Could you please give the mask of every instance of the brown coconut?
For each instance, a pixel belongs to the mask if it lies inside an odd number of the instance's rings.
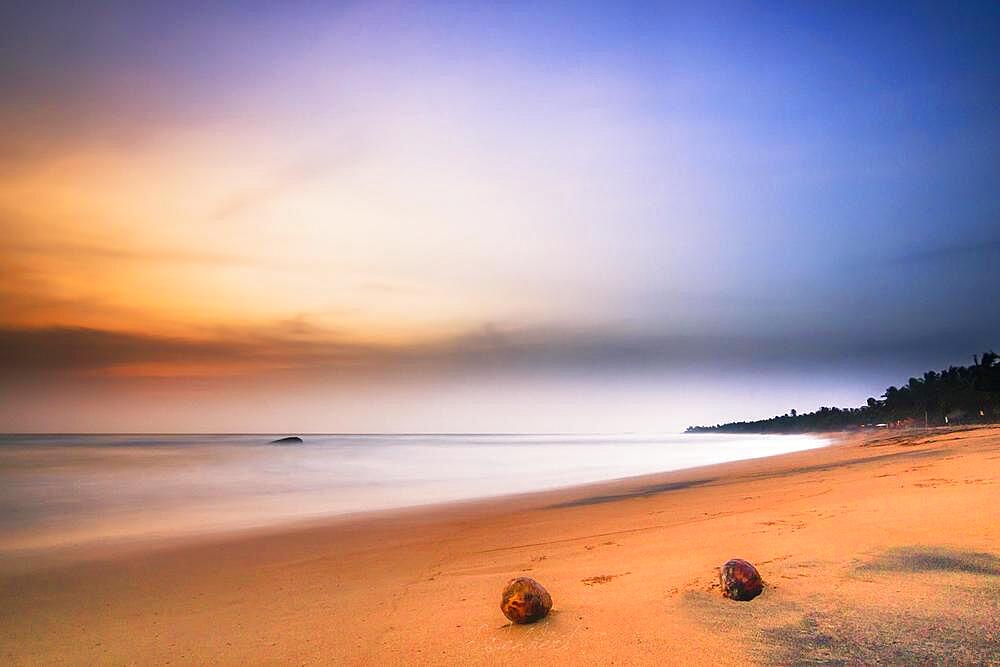
[[[720,573],[720,580],[724,597],[740,601],[750,601],[763,591],[763,582],[756,568],[746,560],[740,559],[731,559],[722,566]]]
[[[547,590],[535,580],[529,577],[517,577],[509,581],[506,585],[503,592],[500,607],[504,615],[511,621],[518,624],[532,623],[544,618],[552,607],[552,599]]]

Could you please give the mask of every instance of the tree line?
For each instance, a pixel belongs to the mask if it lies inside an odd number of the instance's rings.
[[[691,426],[685,431],[689,433],[719,432],[726,433],[797,433],[885,427],[934,426],[957,424],[990,423],[1000,421],[1000,355],[990,351],[974,358],[972,366],[953,366],[939,372],[928,371],[921,377],[912,377],[901,387],[889,386],[879,400],[871,396],[863,406],[847,408],[823,407],[813,412],[800,414],[794,409],[787,414],[761,420],[734,422],[712,426]]]

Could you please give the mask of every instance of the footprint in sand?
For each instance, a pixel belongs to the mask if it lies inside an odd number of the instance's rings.
[[[792,557],[792,554],[784,554],[786,555],[777,556],[768,560],[760,561],[758,565],[764,565],[776,562],[787,560]]]
[[[784,528],[794,532],[806,527],[807,523],[803,521],[779,520],[770,520],[772,521],[757,522],[757,525],[779,528],[778,534],[782,533]],[[758,532],[767,532],[765,531],[755,531]]]
[[[954,480],[942,478],[930,478],[914,484],[912,485],[921,488],[934,488],[943,485],[951,485],[955,484]]]
[[[587,586],[591,586],[599,584],[605,584],[617,578],[631,574],[629,571],[624,573],[605,575],[600,575],[586,578],[581,580],[582,583]]]

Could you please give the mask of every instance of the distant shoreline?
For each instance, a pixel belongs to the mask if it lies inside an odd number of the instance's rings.
[[[710,426],[688,426],[685,433],[802,433],[880,428],[903,428],[966,425],[987,425],[1000,423],[1000,356],[991,350],[974,356],[972,366],[951,366],[940,371],[927,371],[920,377],[911,377],[902,387],[889,386],[880,399],[869,396],[864,406],[853,408],[822,407],[812,412],[800,414],[794,409],[783,415],[759,420],[732,422]]]

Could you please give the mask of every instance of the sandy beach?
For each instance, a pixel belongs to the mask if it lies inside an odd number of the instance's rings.
[[[1000,664],[1000,535],[995,506],[1000,490],[1000,428],[842,436],[827,448],[551,492],[349,518],[180,542],[135,544],[73,553],[58,561],[29,556],[0,563],[0,661],[6,664],[748,664],[914,662]],[[535,625],[511,626],[497,608],[503,583],[517,575],[533,576],[547,587],[555,601],[551,615]],[[732,556],[755,562],[767,586],[753,602],[730,602],[719,595],[717,568]]]

